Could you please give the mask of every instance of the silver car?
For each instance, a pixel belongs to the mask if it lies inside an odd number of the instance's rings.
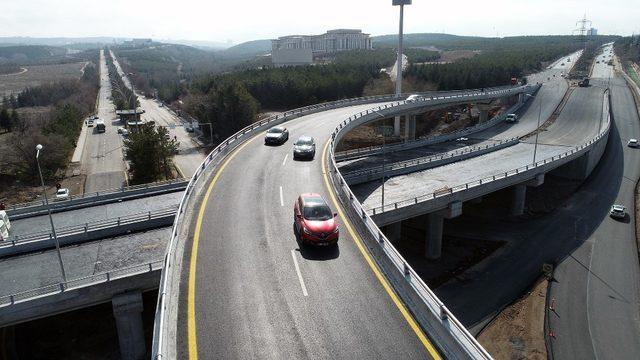
[[[307,136],[302,136],[294,143],[293,152],[293,158],[296,159],[302,158],[313,159],[315,155],[316,147],[313,137]]]

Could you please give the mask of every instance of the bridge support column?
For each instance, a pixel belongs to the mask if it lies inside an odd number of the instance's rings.
[[[394,136],[400,136],[400,125],[401,117],[399,116],[395,116],[394,123]]]
[[[509,216],[519,216],[524,213],[524,209],[526,197],[526,191],[527,187],[538,187],[544,183],[544,174],[538,174],[532,179],[524,183],[515,185],[513,189],[511,204],[509,211]]]
[[[387,225],[387,238],[393,242],[395,242],[400,241],[401,237],[401,233],[402,223],[401,221]]]
[[[416,119],[415,115],[405,115],[405,141],[411,141],[415,140],[416,136]]]
[[[426,229],[426,238],[425,255],[427,259],[436,259],[440,258],[442,251],[443,222],[445,218],[450,219],[461,215],[462,211],[462,202],[457,201],[448,205],[446,209],[433,213],[427,214],[426,219],[427,226]]]
[[[479,111],[479,123],[483,123],[489,120],[488,116],[488,112],[491,108],[491,104],[476,104],[477,107]]]
[[[116,322],[121,358],[125,360],[133,360],[144,359],[146,354],[142,315],[143,306],[142,295],[140,291],[124,293],[113,297],[112,302],[113,311]]]
[[[513,187],[513,190],[510,209],[509,214],[511,216],[518,216],[523,215],[526,196],[526,184],[518,184]]]

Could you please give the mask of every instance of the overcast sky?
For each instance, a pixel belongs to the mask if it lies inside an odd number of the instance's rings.
[[[391,7],[391,0],[226,0],[99,0],[0,0],[0,36],[63,37],[107,36],[124,37],[151,37],[155,39],[182,39],[240,43],[244,41],[276,37],[291,34],[313,34],[336,28],[357,28],[374,35],[397,33],[398,27],[398,7]],[[601,34],[617,34],[628,35],[640,32],[640,2],[636,0],[549,0],[439,1],[413,0],[413,4],[405,8],[405,33],[442,32],[460,35],[497,36],[555,34],[570,34],[577,27],[576,22],[585,14]]]

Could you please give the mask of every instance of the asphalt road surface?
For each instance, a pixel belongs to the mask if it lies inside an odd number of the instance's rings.
[[[193,141],[193,134],[186,131],[185,123],[165,106],[160,106],[162,103],[154,99],[148,99],[136,92],[141,108],[146,112],[140,117],[145,121],[154,121],[157,126],[163,126],[167,128],[171,137],[176,139],[179,143],[179,153],[174,156],[173,160],[183,177],[190,178],[195,171],[205,158],[205,154],[200,149],[197,143]],[[114,53],[110,51],[117,70],[122,78],[126,86],[132,89],[131,82],[124,73]]]
[[[98,98],[98,116],[106,125],[106,133],[98,133],[95,127],[88,128],[84,150],[81,162],[82,172],[87,175],[84,192],[91,192],[119,188],[126,184],[124,158],[122,148],[122,141],[117,132],[118,121],[115,114],[115,109],[111,100],[111,89],[104,51],[100,49],[100,88]]]
[[[369,104],[318,113],[287,122],[291,138],[283,146],[265,146],[261,134],[239,149],[220,172],[209,196],[195,209],[202,207],[201,228],[195,227],[192,234],[198,236],[197,253],[187,245],[182,282],[178,331],[179,357],[186,358],[191,350],[203,358],[377,358],[420,359],[429,357],[429,353],[370,267],[340,218],[341,237],[338,248],[309,250],[300,248],[293,233],[293,204],[299,193],[320,192],[336,210],[322,175],[321,155],[333,127],[349,115],[374,106]],[[303,134],[315,137],[317,144],[316,158],[312,161],[292,161],[292,143]],[[190,276],[194,276],[192,286],[189,285]]]
[[[568,256],[558,266],[555,273],[556,282],[552,284],[551,295],[555,300],[556,311],[549,314],[550,326],[556,333],[556,339],[552,341],[553,355],[558,359],[578,358],[583,359],[637,359],[640,353],[640,273],[635,229],[634,196],[636,183],[640,175],[640,154],[637,149],[626,147],[628,138],[640,138],[640,124],[631,93],[623,79],[614,75],[610,80],[617,131],[610,136],[606,157],[601,162],[599,176],[592,180],[594,184],[589,203],[583,205],[584,214],[580,226],[591,230]],[[600,64],[596,64],[592,77],[603,85],[609,82],[611,69],[599,55]],[[626,206],[630,215],[623,221],[617,221],[607,216],[608,209],[614,203]],[[593,211],[601,216],[589,216]],[[608,48],[603,53],[609,55]]]

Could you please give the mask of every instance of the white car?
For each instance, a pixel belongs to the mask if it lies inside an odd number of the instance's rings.
[[[622,205],[613,204],[611,208],[609,213],[612,218],[619,219],[624,219],[626,216],[625,207]]]
[[[635,148],[639,146],[638,141],[637,139],[630,139],[627,144],[627,146]]]
[[[507,121],[505,122],[513,123],[517,122],[518,117],[517,114],[509,113],[511,114],[507,114],[505,120]]]
[[[411,94],[413,95],[409,95],[406,99],[406,102],[414,102],[419,100],[422,99],[422,96],[415,94]]]
[[[456,141],[460,142],[464,142],[470,140],[466,137],[459,137],[461,138],[457,138]]]
[[[126,128],[122,127],[120,127],[117,129],[117,133],[122,135],[124,137],[128,136],[129,132]]]
[[[55,201],[59,201],[68,200],[70,199],[70,192],[68,188],[61,188],[57,190],[55,197]]]
[[[94,125],[94,121],[93,119],[89,119],[88,121],[87,119],[87,126],[89,127],[93,127]]]

